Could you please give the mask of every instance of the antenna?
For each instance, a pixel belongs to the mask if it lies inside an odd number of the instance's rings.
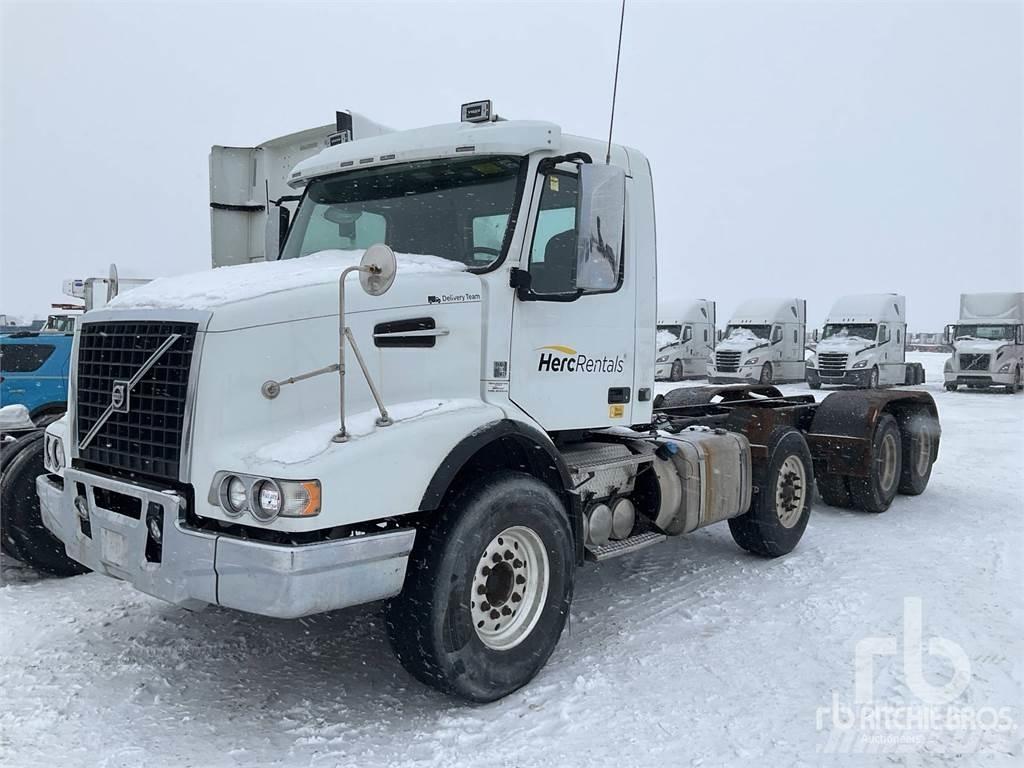
[[[615,71],[613,86],[613,94],[609,127],[608,143],[606,157],[606,164],[610,164],[610,157],[615,108],[617,93],[617,84],[619,72],[619,66],[621,54],[621,46],[624,21],[625,5],[626,0],[622,0],[621,9],[618,42]]]

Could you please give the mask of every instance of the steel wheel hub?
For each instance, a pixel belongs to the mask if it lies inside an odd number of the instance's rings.
[[[477,635],[486,646],[495,650],[507,650],[521,643],[530,633],[538,621],[546,600],[550,576],[550,568],[547,553],[540,536],[532,529],[522,526],[513,526],[499,533],[485,548],[476,567],[471,585],[470,604],[471,616]]]
[[[783,463],[779,473],[776,488],[776,510],[780,523],[786,528],[793,528],[801,517],[806,496],[806,472],[803,462],[796,456],[789,456]]]
[[[888,433],[883,439],[881,449],[881,469],[880,484],[883,491],[888,492],[892,487],[896,479],[896,453],[897,451],[896,440],[892,433]]]

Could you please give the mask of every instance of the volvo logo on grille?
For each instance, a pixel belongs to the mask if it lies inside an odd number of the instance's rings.
[[[111,396],[111,405],[114,412],[121,413],[128,413],[130,409],[130,398],[129,382],[122,380],[116,380],[113,384]]]

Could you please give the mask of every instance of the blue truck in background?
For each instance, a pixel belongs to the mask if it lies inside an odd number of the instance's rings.
[[[66,410],[70,359],[73,339],[73,317],[69,328],[53,321],[64,318],[51,318],[46,327],[38,332],[21,332],[0,336],[0,406],[19,404],[27,407],[31,419],[38,424],[58,417]]]

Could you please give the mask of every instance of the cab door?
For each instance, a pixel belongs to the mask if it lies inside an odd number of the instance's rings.
[[[578,210],[579,172],[576,166],[564,164],[536,176],[521,268],[529,272],[528,287],[519,287],[513,308],[509,398],[548,431],[630,424],[637,393],[633,391],[635,344],[635,278],[631,275],[629,230],[622,236],[624,222],[604,222],[604,232],[587,240],[595,243],[592,260],[585,262],[586,276],[577,275],[579,218],[588,214]],[[605,254],[614,254],[619,264],[614,269]],[[625,206],[628,211],[629,179],[625,179]],[[602,287],[581,289],[583,283]],[[618,231],[614,239],[606,233]]]

